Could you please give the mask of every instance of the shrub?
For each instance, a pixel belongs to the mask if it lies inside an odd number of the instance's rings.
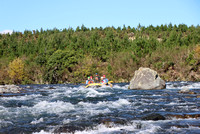
[[[9,63],[9,68],[8,70],[9,76],[12,80],[14,83],[19,84],[21,83],[24,78],[25,73],[24,72],[24,65],[23,61],[19,58],[14,59],[12,62]]]
[[[77,62],[78,61],[77,56],[75,53],[75,51],[65,50],[58,50],[56,51],[48,58],[47,63],[47,68],[46,72],[47,71],[45,76],[45,80],[51,83],[59,83],[57,82],[62,81],[62,77],[65,70],[66,69],[70,72],[72,72],[72,69]]]
[[[196,58],[199,59],[200,59],[200,45],[198,45],[195,49],[194,51],[195,55]]]

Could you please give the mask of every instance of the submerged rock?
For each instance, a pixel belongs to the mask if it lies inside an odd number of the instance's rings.
[[[114,118],[110,118],[112,117],[108,118],[105,118],[100,121],[100,123],[102,123],[106,125],[108,127],[112,127],[113,124],[119,124],[123,125],[127,123],[127,121],[122,119]]]
[[[178,92],[181,93],[186,93],[190,92],[189,88],[185,87],[184,87]]]
[[[146,68],[140,67],[139,70],[135,71],[135,75],[134,76],[130,82],[129,90],[130,89],[138,89],[147,90],[158,89],[162,89],[166,88],[166,86],[165,81],[160,78],[157,72],[149,68]]]
[[[50,87],[47,89],[57,89],[54,87]]]
[[[54,133],[75,133],[75,131],[82,131],[86,128],[84,126],[78,125],[74,124],[76,125],[71,124],[73,125],[65,125],[58,128],[54,130]]]
[[[188,94],[196,94],[196,93],[185,87],[183,87],[179,92],[179,93]]]
[[[167,116],[179,119],[185,119],[192,118],[196,118],[196,119],[200,118],[200,114],[182,114],[184,115],[178,114],[174,115],[170,114],[172,115],[167,115]]]
[[[155,113],[148,115],[142,118],[142,120],[152,120],[156,121],[159,120],[163,120],[167,119],[163,116],[159,114]]]
[[[200,125],[192,125],[182,124],[180,125],[175,125],[172,127],[181,128],[185,128],[196,127],[200,128]]]

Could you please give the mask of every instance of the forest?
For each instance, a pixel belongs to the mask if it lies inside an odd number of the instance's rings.
[[[200,81],[200,26],[188,26],[184,24],[174,25],[168,24],[157,26],[141,26],[140,24],[136,27],[125,26],[121,27],[103,27],[87,28],[85,25],[79,26],[75,29],[71,28],[59,29],[55,28],[50,30],[46,30],[42,29],[33,31],[27,30],[23,32],[17,32],[15,31],[11,34],[0,34],[0,84],[41,84],[84,83],[87,77],[95,74],[104,75],[110,80],[114,81],[116,83],[125,82],[129,82],[133,76],[135,71],[140,67],[148,67],[157,71],[162,78],[167,81]]]

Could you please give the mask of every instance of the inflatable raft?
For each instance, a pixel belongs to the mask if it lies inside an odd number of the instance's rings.
[[[105,86],[112,87],[114,85],[110,84],[113,82],[111,81],[110,81],[106,84],[96,83],[92,83],[85,86],[85,88],[93,87],[91,88],[95,87],[97,88],[100,87]]]

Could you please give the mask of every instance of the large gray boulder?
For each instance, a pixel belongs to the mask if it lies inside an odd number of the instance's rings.
[[[149,68],[146,68],[140,67],[139,70],[135,71],[135,75],[134,76],[130,82],[129,90],[130,89],[136,89],[147,90],[158,89],[162,89],[166,88],[166,85],[164,80],[163,80],[159,77],[157,72]]]
[[[20,86],[14,85],[0,85],[0,94],[5,93],[19,93],[22,88],[18,87]]]

